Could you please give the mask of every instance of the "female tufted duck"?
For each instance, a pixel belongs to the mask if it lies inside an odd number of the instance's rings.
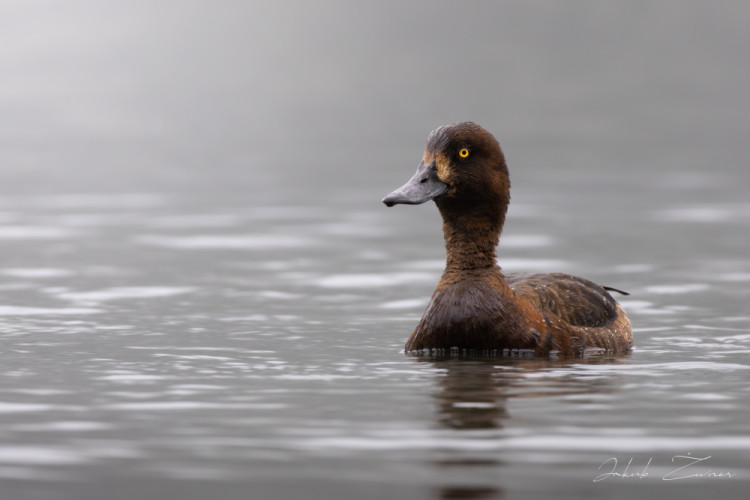
[[[396,204],[421,204],[433,198],[441,214],[447,254],[446,268],[421,320],[405,345],[406,351],[458,348],[476,351],[515,349],[527,349],[543,355],[554,351],[565,355],[580,354],[584,349],[597,348],[615,352],[627,352],[633,345],[631,326],[624,309],[612,297],[605,288],[585,279],[561,273],[545,274],[503,274],[497,263],[495,249],[503,226],[510,197],[510,181],[503,153],[496,139],[482,127],[468,121],[439,127],[428,138],[422,161],[415,175],[403,186],[386,196],[382,201],[390,207]]]

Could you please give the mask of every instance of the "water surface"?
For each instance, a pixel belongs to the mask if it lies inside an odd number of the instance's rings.
[[[404,356],[402,345],[419,317],[442,269],[438,216],[433,206],[397,208],[345,203],[324,206],[255,206],[238,201],[224,206],[193,198],[135,194],[109,198],[105,208],[76,198],[38,198],[23,208],[6,209],[2,233],[6,250],[0,319],[4,348],[0,413],[3,423],[0,474],[8,491],[60,498],[96,497],[103,488],[116,487],[115,497],[150,496],[165,488],[192,499],[219,492],[230,497],[277,498],[336,495],[376,498],[387,494],[416,498],[494,498],[505,492],[531,497],[559,490],[624,497],[640,489],[697,496],[715,488],[733,491],[747,484],[748,441],[746,419],[749,334],[742,307],[750,265],[691,259],[689,272],[670,262],[632,260],[619,251],[616,265],[590,248],[573,251],[588,229],[557,231],[549,223],[545,205],[519,201],[511,213],[500,260],[507,270],[553,269],[584,274],[631,291],[622,301],[635,324],[636,350],[628,356],[581,359],[444,359]],[[732,479],[688,479],[668,484],[659,478],[670,472],[673,455],[712,456],[701,469],[731,473]],[[686,223],[656,207],[637,210],[638,233],[679,231]],[[609,458],[632,462],[640,471],[651,459],[648,478],[594,481]]]

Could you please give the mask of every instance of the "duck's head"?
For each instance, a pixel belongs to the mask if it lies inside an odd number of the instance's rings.
[[[510,182],[504,156],[497,140],[486,130],[473,122],[461,122],[440,127],[433,131],[428,137],[423,158],[414,176],[404,185],[386,196],[382,201],[389,207],[398,204],[419,204],[434,199],[445,216],[446,210],[463,212],[490,211],[498,210],[504,215],[509,199]]]

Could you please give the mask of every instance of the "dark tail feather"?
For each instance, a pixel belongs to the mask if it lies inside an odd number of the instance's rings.
[[[619,289],[607,286],[603,286],[604,289],[608,291],[615,292],[619,293],[625,296],[629,296],[631,294],[630,293],[620,290]]]

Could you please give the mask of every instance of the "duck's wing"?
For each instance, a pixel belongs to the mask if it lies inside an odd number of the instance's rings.
[[[548,321],[558,319],[571,325],[583,327],[598,327],[606,325],[617,318],[617,303],[605,288],[587,279],[561,273],[550,274],[512,274],[506,275],[506,281],[515,293],[527,297],[532,300]]]

